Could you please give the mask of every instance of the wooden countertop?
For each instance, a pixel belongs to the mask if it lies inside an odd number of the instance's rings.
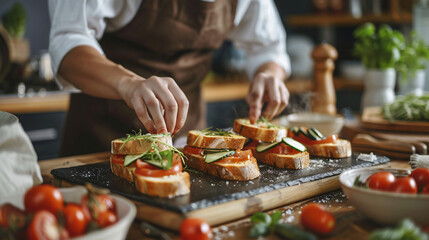
[[[8,112],[13,114],[34,113],[52,112],[59,111],[67,111],[69,106],[69,94],[60,92],[56,94],[49,94],[42,96],[26,97],[20,98],[15,95],[5,96],[1,96],[0,101],[0,111]]]
[[[344,239],[347,235],[347,239],[366,239],[371,231],[375,229],[376,225],[356,211],[349,201],[345,197],[339,189],[335,192],[321,195],[317,197],[286,205],[276,209],[283,212],[283,221],[292,223],[299,226],[299,211],[303,206],[309,202],[322,202],[333,213],[337,220],[338,225],[334,233],[329,239]],[[41,168],[43,178],[45,183],[49,183],[61,187],[68,187],[72,184],[54,178],[50,173],[52,169],[64,167],[69,167],[106,161],[109,157],[110,153],[100,153],[76,156],[42,161],[38,162]],[[214,239],[249,239],[248,235],[251,226],[249,217],[212,227]],[[139,227],[140,222],[136,220],[130,229],[127,239],[152,239],[146,237],[140,232]],[[395,168],[404,168],[408,169],[410,165],[405,161],[393,161],[386,165]],[[177,233],[164,230],[174,239],[178,239]],[[275,236],[269,236],[261,239],[281,239]]]

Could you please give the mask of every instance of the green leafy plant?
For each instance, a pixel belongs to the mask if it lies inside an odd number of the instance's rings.
[[[251,223],[252,221],[253,226],[250,231],[250,237],[255,238],[273,233],[274,233],[282,237],[282,239],[303,240],[316,240],[317,238],[316,236],[299,228],[292,225],[283,223],[278,223],[282,217],[282,213],[280,211],[276,211],[270,215],[262,212],[258,212],[254,214],[251,218]]]
[[[379,230],[372,232],[368,239],[369,240],[429,240],[429,236],[421,231],[418,226],[417,226],[411,221],[407,219],[404,219],[399,225],[394,228],[387,228]]]
[[[425,69],[427,60],[429,60],[429,47],[425,44],[424,40],[420,38],[416,31],[412,31],[409,36],[403,49],[401,49],[401,56],[395,67],[400,74],[402,82],[406,82],[410,77],[415,77],[417,71],[421,69]]]
[[[10,35],[11,37],[18,38],[22,38],[25,34],[27,18],[25,10],[21,4],[17,2],[11,8],[7,13],[5,13],[2,19],[3,24],[5,28]]]
[[[356,39],[353,50],[355,55],[361,57],[364,66],[369,69],[379,69],[384,70],[389,68],[393,68],[400,58],[401,50],[404,45],[404,38],[402,33],[393,29],[387,25],[381,25],[377,31],[375,25],[371,23],[366,23],[355,30],[353,34]]]
[[[408,96],[397,97],[394,102],[383,105],[382,109],[382,113],[385,119],[393,121],[394,120],[417,121],[429,121],[429,95],[424,95],[419,97],[414,95],[406,95]]]

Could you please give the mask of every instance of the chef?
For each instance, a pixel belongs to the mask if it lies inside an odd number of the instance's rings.
[[[52,65],[58,81],[65,90],[79,90],[71,95],[69,111],[66,120],[63,140],[60,155],[65,156],[110,150],[110,140],[139,129],[146,129],[151,133],[180,133],[185,134],[188,130],[204,128],[204,104],[201,100],[200,83],[210,70],[213,50],[219,48],[224,40],[228,39],[246,52],[246,69],[252,83],[246,99],[250,107],[249,118],[253,123],[261,116],[271,118],[283,111],[288,102],[289,94],[284,82],[291,68],[285,47],[285,33],[274,3],[270,0],[84,0],[66,1],[50,0],[49,7],[51,22],[50,42],[49,47],[52,59]],[[268,104],[262,113],[262,107],[264,103]]]

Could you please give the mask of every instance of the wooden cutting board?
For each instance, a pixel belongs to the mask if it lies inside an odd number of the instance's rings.
[[[109,188],[113,193],[121,195],[135,201],[138,210],[137,218],[145,220],[169,229],[178,230],[183,219],[187,217],[197,217],[205,219],[211,225],[216,225],[250,215],[256,212],[270,209],[335,190],[339,188],[338,175],[346,169],[368,167],[389,162],[389,158],[379,156],[375,162],[365,162],[356,159],[356,154],[352,157],[340,159],[312,159],[308,168],[301,170],[285,170],[262,164],[258,165],[262,176],[252,181],[243,182],[237,181],[229,181],[198,172],[190,172],[191,178],[191,194],[170,199],[165,199],[147,196],[136,191],[134,185],[116,176],[111,173],[108,160],[109,156],[104,156],[104,161],[91,165],[85,165],[55,169],[50,172],[56,179],[60,179],[73,184],[83,184],[89,182],[101,187]]]
[[[382,112],[380,107],[368,107],[363,110],[361,121],[361,126],[364,128],[376,130],[382,130],[393,131],[406,132],[425,133],[429,133],[429,122],[405,121],[389,121],[383,118]]]

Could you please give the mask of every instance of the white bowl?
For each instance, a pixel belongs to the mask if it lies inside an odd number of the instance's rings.
[[[129,228],[134,219],[136,215],[136,208],[134,204],[130,201],[122,197],[114,195],[111,195],[116,202],[117,206],[118,222],[113,225],[77,238],[71,238],[77,240],[104,240],[108,239],[117,240],[121,240],[126,238]],[[70,202],[80,203],[82,196],[86,193],[86,189],[81,186],[76,187],[68,188],[59,188],[62,193],[65,201]],[[0,204],[6,203],[10,203],[22,209],[24,209],[23,199],[25,194],[16,194],[0,198]]]
[[[330,136],[334,134],[338,134],[341,130],[344,124],[344,118],[340,115],[332,115],[317,113],[301,112],[303,113],[296,113],[286,116],[287,125],[290,127],[294,126],[301,127],[301,126],[309,128],[310,127],[316,128],[318,130],[325,136]]]
[[[408,218],[418,224],[426,225],[429,224],[429,195],[415,194],[407,194],[379,191],[353,186],[356,177],[360,175],[363,182],[371,175],[376,172],[385,171],[393,173],[396,176],[405,176],[409,174],[409,170],[400,169],[378,168],[363,168],[361,169],[354,169],[343,172],[339,178],[342,189],[345,194],[357,210],[361,212],[371,219],[379,223],[392,225],[398,223],[403,219]]]

